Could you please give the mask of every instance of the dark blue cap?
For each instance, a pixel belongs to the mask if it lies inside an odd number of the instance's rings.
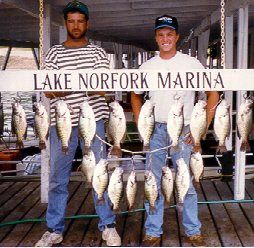
[[[176,17],[174,17],[167,15],[162,15],[164,16],[157,17],[155,21],[155,30],[166,27],[168,27],[175,30],[177,33],[178,31],[178,22]]]
[[[89,11],[87,6],[81,2],[80,2],[76,0],[73,1],[68,3],[63,10],[64,17],[65,21],[67,19],[67,15],[69,12],[78,11],[85,15],[87,20],[89,19]]]

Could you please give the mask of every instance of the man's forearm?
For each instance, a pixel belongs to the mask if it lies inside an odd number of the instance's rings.
[[[219,100],[219,96],[218,92],[214,91],[208,91],[210,92],[206,92],[207,96],[207,129],[208,129],[211,123],[213,118],[214,118],[216,107],[215,107]]]
[[[138,119],[142,105],[142,99],[140,95],[136,94],[133,91],[131,94],[131,103],[134,116],[134,121],[135,119],[136,124],[138,124]]]

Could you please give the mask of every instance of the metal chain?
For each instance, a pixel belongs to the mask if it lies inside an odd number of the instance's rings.
[[[226,65],[225,67],[225,0],[221,0],[221,64],[223,69],[225,69]]]
[[[44,58],[43,41],[43,13],[44,9],[43,0],[39,0],[39,53],[40,65],[40,69],[43,69],[44,67]]]

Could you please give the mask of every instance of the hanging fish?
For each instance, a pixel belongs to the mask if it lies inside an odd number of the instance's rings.
[[[79,133],[82,138],[84,141],[84,152],[82,152],[86,155],[88,155],[92,141],[94,138],[96,131],[96,122],[94,112],[92,108],[89,104],[88,101],[84,101],[81,105],[80,109],[79,122]]]
[[[46,148],[46,140],[48,139],[49,129],[49,119],[48,114],[46,110],[44,105],[40,102],[36,102],[34,103],[35,111],[35,120],[34,127],[36,136],[39,138],[39,147],[41,150]]]
[[[199,152],[192,154],[190,160],[190,168],[194,178],[195,182],[199,182],[204,172],[204,166],[202,156]]]
[[[81,170],[85,176],[88,183],[91,183],[95,168],[96,164],[96,162],[94,154],[92,150],[91,149],[88,153],[88,154],[83,155],[83,157],[81,165]]]
[[[119,157],[121,157],[122,154],[120,144],[124,141],[126,130],[126,120],[124,112],[122,106],[116,101],[109,103],[110,109],[110,113],[108,125],[107,130],[107,135],[109,142],[113,142],[113,147],[111,151],[111,155],[115,155]]]
[[[194,141],[194,146],[193,151],[196,152],[201,152],[201,148],[200,141],[204,134],[205,134],[207,125],[207,115],[206,108],[207,104],[206,101],[202,100],[199,100],[195,105],[192,112],[191,116],[190,125],[190,131]]]
[[[172,195],[173,191],[173,184],[174,184],[172,172],[168,166],[164,166],[163,168],[162,166],[162,180],[161,182],[162,192],[164,196],[166,203],[170,203],[170,199]]]
[[[131,171],[130,175],[129,176],[127,181],[126,192],[127,200],[128,204],[128,208],[129,210],[133,209],[133,208],[135,201],[136,194],[137,190],[137,186],[136,175],[135,171]]]
[[[176,161],[177,165],[176,180],[176,184],[178,196],[178,204],[183,205],[185,197],[187,193],[190,186],[190,175],[188,167],[183,158],[181,158]]]
[[[113,206],[113,210],[115,213],[119,212],[119,206],[120,200],[122,196],[123,188],[123,181],[122,177],[123,173],[123,169],[119,167],[117,167],[113,172],[109,181],[108,189],[108,193],[109,199],[110,199]]]
[[[16,142],[17,148],[22,148],[24,147],[23,142],[24,139],[26,139],[27,133],[27,126],[26,115],[24,110],[20,103],[18,101],[14,101],[16,102],[12,103],[12,133],[14,133],[17,137],[17,144]]]
[[[237,126],[237,131],[238,135],[241,140],[241,145],[240,150],[243,151],[249,151],[250,149],[249,143],[248,142],[249,134],[251,133],[252,129],[252,114],[253,100],[251,99],[245,99],[245,101],[240,105],[239,110],[237,114],[236,120]]]
[[[183,128],[184,122],[183,108],[183,104],[182,101],[178,101],[172,105],[168,114],[167,129],[170,139],[171,137],[172,143],[171,145],[173,149],[176,149],[178,146],[178,140],[181,134]]]
[[[68,145],[72,130],[71,116],[70,111],[67,105],[63,100],[59,100],[56,105],[56,126],[58,134],[58,136],[62,143],[62,151],[66,154],[68,151]]]
[[[97,206],[99,203],[104,201],[103,195],[108,185],[108,176],[107,167],[108,163],[107,160],[103,159],[101,159],[97,164],[95,167],[94,172],[94,174],[92,178],[92,184],[93,188],[98,195],[98,199]]]
[[[149,149],[150,139],[154,129],[154,125],[155,121],[154,116],[154,105],[150,100],[146,100],[141,109],[138,120],[138,130],[141,137],[143,141],[143,151],[148,151]]]
[[[158,197],[158,190],[156,180],[154,174],[153,175],[152,171],[145,171],[145,196],[149,203],[150,207],[149,212],[150,214],[154,214],[156,210],[155,205],[155,203]]]
[[[228,151],[226,150],[225,141],[228,136],[229,138],[230,132],[230,113],[229,108],[230,110],[230,105],[225,101],[227,100],[222,100],[220,104],[217,106],[214,121],[214,128],[215,134],[217,138],[219,141],[219,145],[217,151],[222,153]]]

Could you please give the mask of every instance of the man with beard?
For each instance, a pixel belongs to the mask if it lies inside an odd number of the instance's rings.
[[[88,98],[85,93],[79,92],[77,93],[73,92],[69,93],[59,92],[51,92],[44,94],[50,99],[51,109],[50,151],[50,163],[49,196],[46,218],[49,231],[45,232],[41,238],[36,244],[36,246],[43,247],[48,247],[62,242],[64,229],[64,220],[68,196],[68,184],[70,176],[72,163],[77,147],[80,142],[81,147],[85,146],[78,136],[78,122],[80,105],[84,100],[88,100],[90,105],[94,108],[96,123],[96,134],[102,138],[105,138],[104,120],[108,118],[108,107],[105,101],[104,92],[96,92],[90,93]],[[86,5],[78,1],[72,1],[66,5],[63,11],[67,33],[67,40],[60,45],[56,45],[49,49],[45,61],[45,65],[46,69],[58,70],[63,69],[71,70],[86,69],[109,69],[109,63],[106,52],[101,47],[90,44],[86,37],[86,33],[88,28],[89,13]],[[121,246],[121,240],[115,228],[115,216],[111,210],[108,196],[106,191],[104,194],[104,203],[98,205],[98,199],[97,194],[93,191],[96,212],[100,218],[98,226],[99,230],[102,231],[102,237],[106,242],[108,246]],[[61,97],[71,108],[72,131],[67,154],[62,153],[61,142],[57,136],[55,112],[54,107]],[[100,156],[101,145],[99,139],[95,138],[91,146],[98,164]],[[104,146],[102,157],[106,158],[106,151]]]

